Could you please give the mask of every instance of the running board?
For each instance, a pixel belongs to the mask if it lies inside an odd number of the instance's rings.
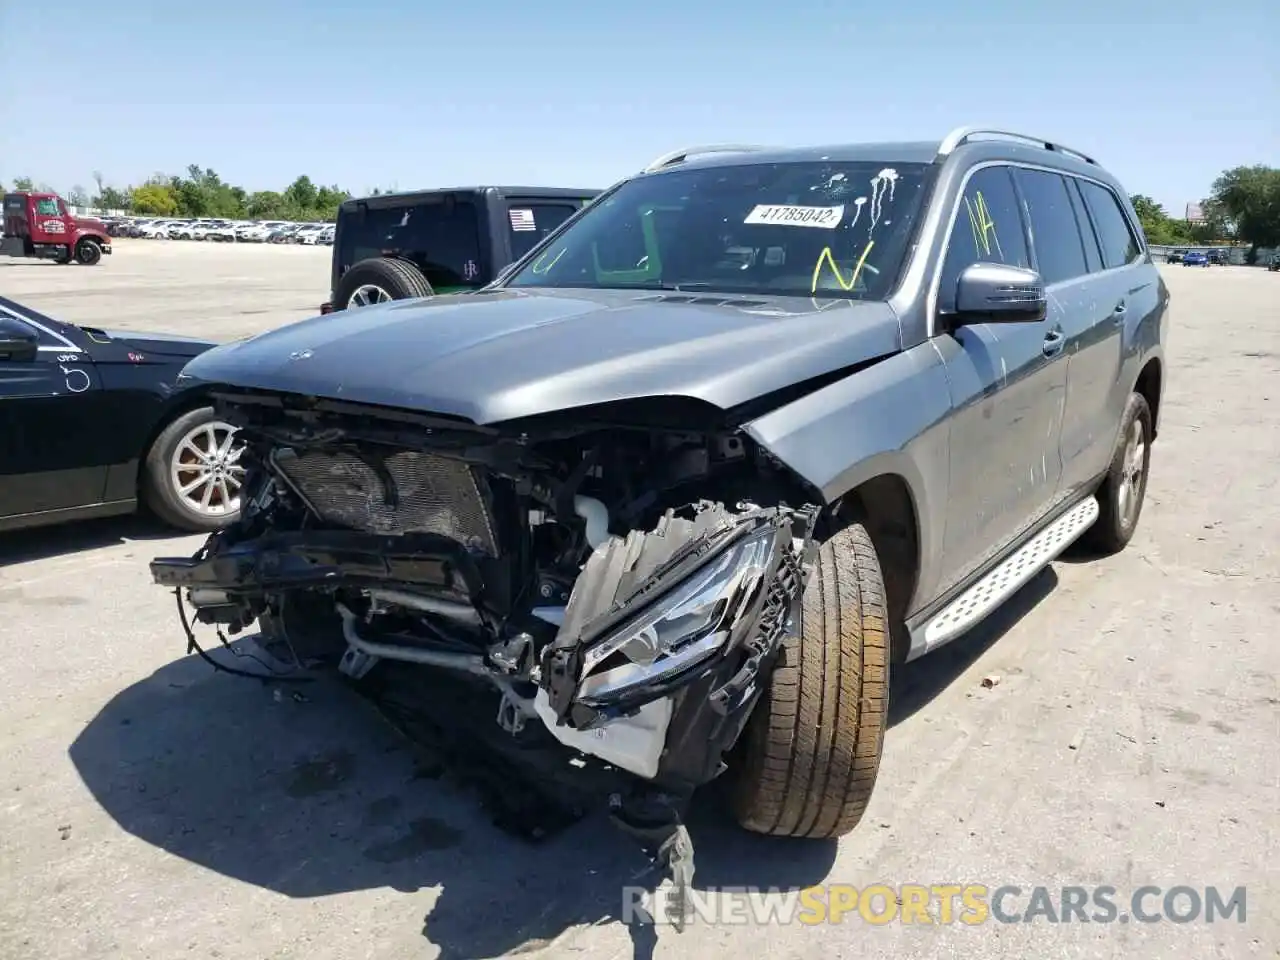
[[[911,632],[908,660],[915,659],[962,635],[1000,606],[1060,554],[1095,522],[1099,515],[1099,503],[1091,495],[1060,516],[1006,558],[922,625]]]

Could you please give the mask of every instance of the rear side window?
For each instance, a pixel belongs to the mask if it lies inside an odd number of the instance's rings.
[[[1103,269],[1100,246],[1096,231],[1086,210],[1084,201],[1079,191],[1080,181],[1070,176],[1066,181],[1078,228],[1082,237],[1088,272],[1093,273]]]
[[[1019,169],[1017,173],[1020,186],[1026,202],[1038,269],[1046,285],[1072,280],[1088,272],[1080,233],[1063,176],[1041,170]]]
[[[975,263],[988,262],[1026,268],[1030,263],[1020,208],[1008,167],[998,166],[979,169],[968,180],[956,214],[941,275],[939,290],[939,309],[945,312],[953,311],[956,288],[961,271]]]
[[[343,216],[342,233],[338,254],[343,270],[364,259],[383,256],[404,258],[414,263],[423,273],[433,289],[452,287],[478,287],[483,283],[478,211],[473,202],[459,201],[451,204],[436,202],[407,206],[379,207],[371,206],[362,214],[357,210]]]
[[[1119,204],[1117,197],[1107,188],[1093,182],[1081,181],[1080,187],[1099,235],[1105,267],[1109,269],[1133,262],[1141,254],[1141,247]]]
[[[523,203],[513,200],[508,209],[508,229],[510,237],[512,260],[518,260],[556,228],[576,212],[577,208],[569,203],[558,204],[544,203]]]

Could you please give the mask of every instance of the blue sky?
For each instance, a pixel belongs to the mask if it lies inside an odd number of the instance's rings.
[[[300,173],[353,190],[498,183],[603,187],[673,146],[716,141],[813,144],[879,139],[934,139],[960,123],[994,123],[1050,137],[1093,153],[1134,192],[1152,195],[1174,213],[1204,195],[1221,169],[1245,163],[1280,164],[1280,6],[1279,0],[1092,0],[1015,2],[674,0],[605,4],[556,0],[417,0],[220,0],[212,5],[138,0],[91,4],[0,1],[0,183],[26,174],[67,192],[76,183],[92,189],[95,168],[117,187],[196,162],[249,189],[280,189]]]

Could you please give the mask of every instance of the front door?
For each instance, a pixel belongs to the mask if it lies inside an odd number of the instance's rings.
[[[1059,445],[1066,371],[1061,335],[1052,317],[1035,323],[977,324],[942,331],[934,340],[947,366],[954,410],[950,432],[950,481],[941,590],[946,591],[1001,552],[1047,510],[1061,477]],[[956,283],[961,272],[975,262],[995,262],[1022,267],[1032,266],[1020,203],[1008,167],[994,166],[977,170],[967,181],[950,236],[939,283],[938,322],[945,327],[954,305]]]
[[[35,356],[24,359],[0,356],[0,518],[99,503],[103,498],[108,466],[98,454],[105,425],[101,416],[102,387],[98,372],[88,355],[71,340],[0,310],[0,324],[37,332],[40,344]]]

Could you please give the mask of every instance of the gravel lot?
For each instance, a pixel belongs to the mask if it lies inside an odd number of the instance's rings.
[[[1280,957],[1280,748],[1280,497],[1280,276],[1248,268],[1193,270],[1166,267],[1175,307],[1165,414],[1140,532],[1125,554],[1101,561],[1056,563],[973,635],[896,674],[884,767],[867,820],[839,845],[766,841],[716,825],[704,810],[695,828],[699,885],[930,884],[1115,885],[1123,901],[1138,885],[1247,886],[1247,923],[871,926],[854,917],[837,926],[693,926],[683,934],[623,927],[620,890],[644,864],[635,850],[598,816],[535,848],[492,827],[468,790],[421,776],[408,752],[371,712],[335,686],[293,691],[217,675],[183,650],[171,598],[147,582],[150,556],[194,550],[200,538],[170,538],[139,521],[91,524],[0,539],[0,669],[7,681],[0,707],[0,955],[8,960],[80,958],[470,958],[542,949],[545,956],[1004,957]],[[97,269],[0,260],[0,290],[36,308],[71,320],[236,337],[310,314],[327,293],[328,249],[125,242]]]

